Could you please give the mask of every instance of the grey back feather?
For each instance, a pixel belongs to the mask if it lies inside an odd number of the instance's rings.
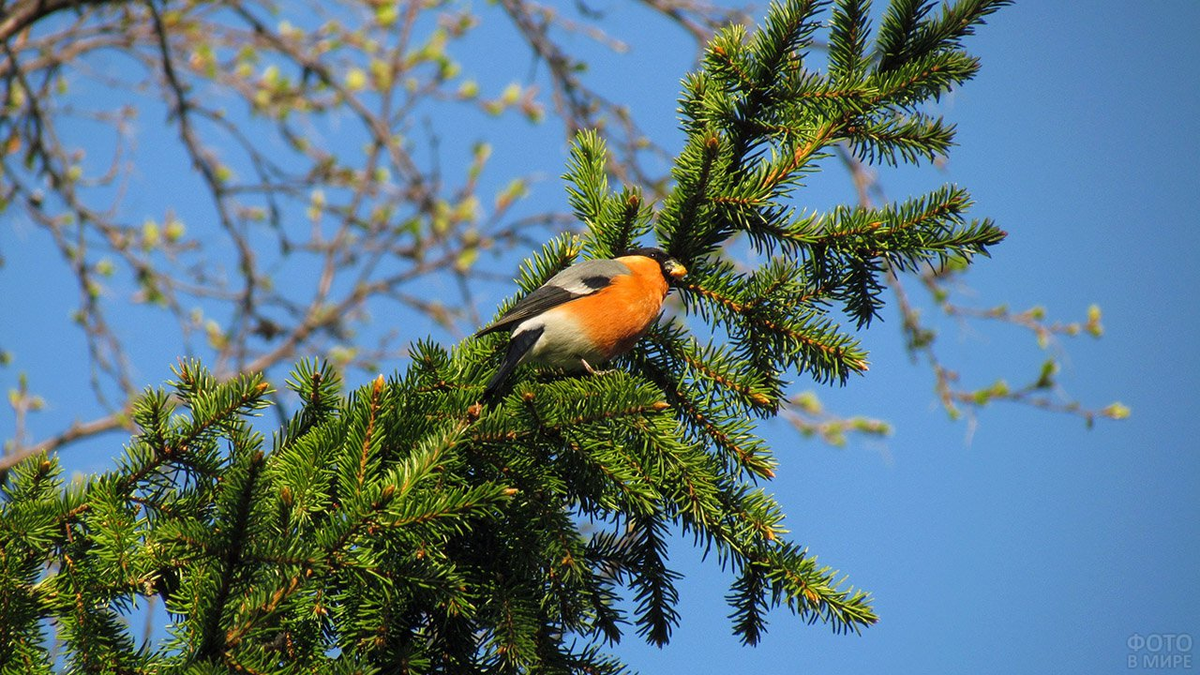
[[[610,284],[613,278],[619,275],[632,273],[631,269],[619,261],[608,259],[596,259],[581,262],[568,267],[552,277],[543,285],[520,300],[508,311],[494,322],[478,331],[475,338],[498,330],[509,329],[527,319],[540,314],[552,308],[578,298],[593,294]]]

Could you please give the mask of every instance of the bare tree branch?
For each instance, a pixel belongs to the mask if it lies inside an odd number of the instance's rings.
[[[19,0],[12,3],[0,3],[0,42],[6,42],[15,35],[43,19],[61,10],[80,7],[86,5],[113,4],[120,4],[120,0]]]
[[[52,452],[63,446],[70,444],[79,440],[96,436],[103,433],[121,429],[133,431],[133,426],[126,414],[122,413],[99,418],[86,422],[75,422],[65,430],[49,439],[35,445],[25,448],[18,448],[13,452],[0,457],[0,471],[6,471],[27,458],[43,452]]]

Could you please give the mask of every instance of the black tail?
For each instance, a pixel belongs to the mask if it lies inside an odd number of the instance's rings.
[[[498,370],[486,385],[481,401],[486,404],[493,403],[499,391],[511,374],[521,362],[524,357],[542,335],[544,328],[538,328],[520,332],[512,336],[506,355]]]

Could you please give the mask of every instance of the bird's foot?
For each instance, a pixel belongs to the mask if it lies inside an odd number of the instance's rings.
[[[594,376],[599,375],[603,375],[612,371],[610,369],[601,370],[593,368],[585,359],[580,359],[582,365],[586,372],[590,375]]]

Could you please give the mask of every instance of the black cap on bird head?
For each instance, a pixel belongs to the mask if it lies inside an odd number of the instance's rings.
[[[628,250],[623,254],[629,256],[643,256],[654,260],[659,263],[664,277],[669,281],[676,281],[683,278],[687,273],[686,267],[662,249],[655,247],[642,247]]]

